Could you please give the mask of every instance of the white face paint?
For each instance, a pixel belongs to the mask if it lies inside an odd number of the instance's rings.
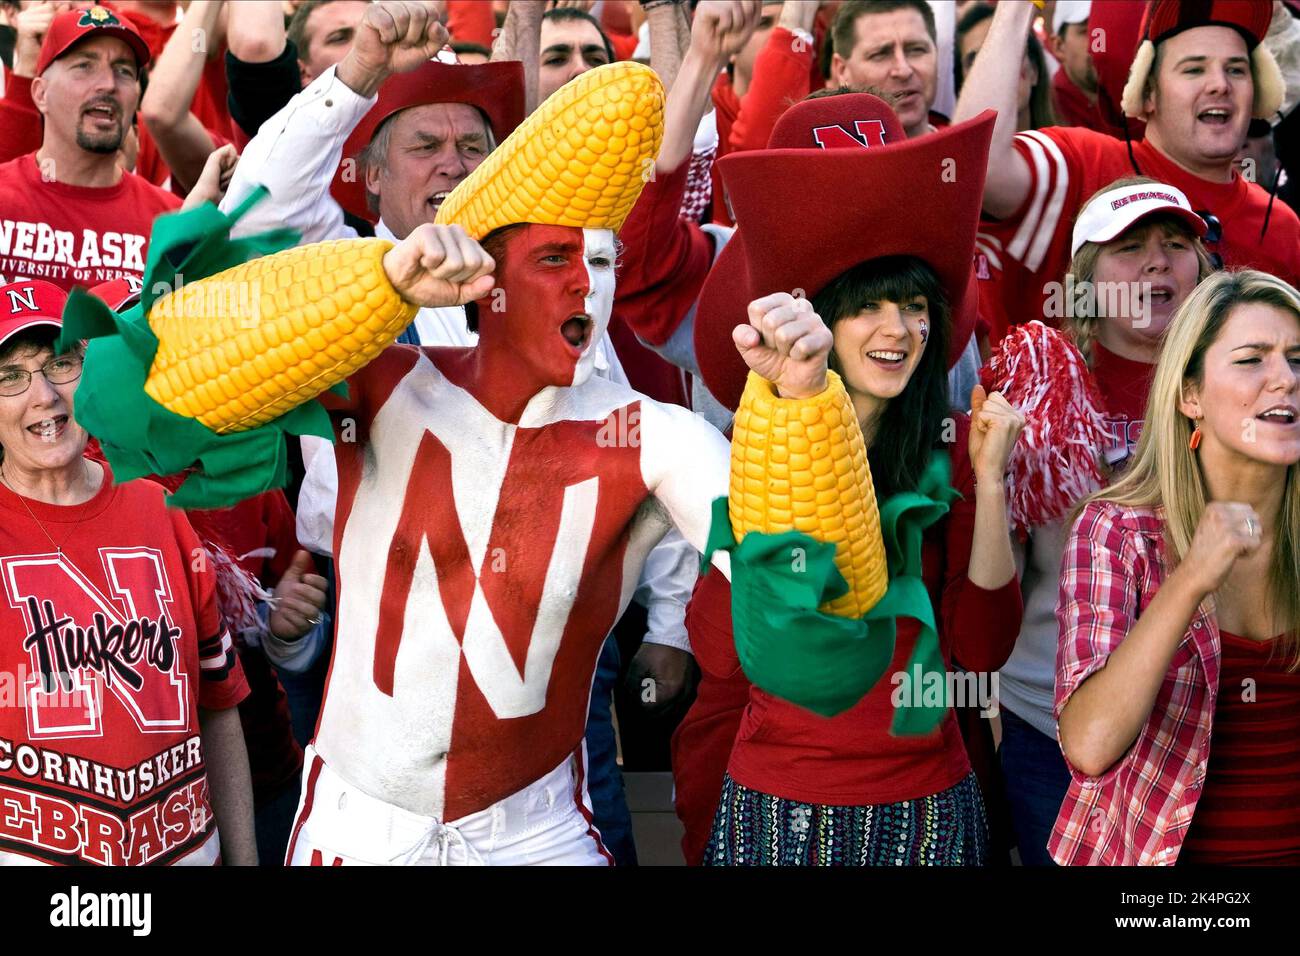
[[[584,229],[584,257],[589,279],[586,310],[593,320],[592,334],[575,368],[573,386],[581,385],[592,376],[600,341],[607,331],[611,315],[615,289],[615,259],[616,249],[614,233],[608,229]]]

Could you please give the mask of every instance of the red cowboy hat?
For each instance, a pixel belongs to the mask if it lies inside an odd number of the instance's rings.
[[[414,70],[390,76],[380,88],[377,102],[367,113],[345,142],[340,165],[331,187],[332,195],[346,211],[374,223],[378,216],[368,208],[363,171],[353,161],[368,144],[382,122],[403,109],[437,103],[463,103],[476,107],[485,115],[496,144],[502,142],[525,117],[523,67],[518,61],[477,64],[448,63],[431,60]]]
[[[892,109],[881,98],[865,93],[823,97],[794,104],[776,123],[767,149],[731,154],[717,162],[739,228],[718,257],[702,288],[695,321],[695,353],[707,388],[724,406],[737,407],[748,371],[732,341],[732,328],[746,320],[747,303],[770,292],[799,290],[810,299],[840,274],[862,262],[886,256],[909,255],[922,259],[935,271],[948,295],[954,324],[949,361],[951,366],[965,349],[975,325],[977,298],[973,261],[986,165],[995,116],[992,109],[965,123],[908,141]]]

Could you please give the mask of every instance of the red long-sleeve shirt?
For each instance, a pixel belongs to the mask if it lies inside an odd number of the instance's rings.
[[[453,41],[478,43],[490,49],[493,45],[496,26],[496,19],[492,4],[481,0],[449,0],[447,5],[448,23],[448,30]]]
[[[643,340],[655,346],[665,344],[694,305],[714,259],[713,239],[694,222],[680,220],[679,213],[690,164],[684,162],[676,171],[648,182],[618,236],[622,247],[618,281],[613,309],[614,323],[624,323]]]

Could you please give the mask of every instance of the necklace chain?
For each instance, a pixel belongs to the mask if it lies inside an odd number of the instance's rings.
[[[63,546],[67,544],[73,534],[84,520],[84,516],[76,522],[60,544],[56,542],[44,525],[36,516],[28,504],[25,497],[16,488],[4,472],[3,462],[0,462],[0,480],[16,495],[31,518],[55,549],[57,555],[62,556]],[[83,469],[85,467],[83,458]]]

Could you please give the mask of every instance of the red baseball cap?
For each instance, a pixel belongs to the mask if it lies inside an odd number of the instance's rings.
[[[114,311],[121,312],[137,302],[143,288],[143,284],[140,278],[132,275],[108,281],[90,288],[89,292],[102,300]]]
[[[44,326],[56,329],[61,328],[63,308],[68,295],[65,291],[52,283],[41,280],[27,280],[0,286],[0,347],[15,336],[31,328]]]
[[[103,35],[115,36],[124,41],[134,51],[139,69],[146,67],[152,58],[149,47],[135,26],[126,17],[120,17],[107,7],[96,5],[85,9],[65,11],[54,18],[43,42],[35,74],[40,76],[53,61],[68,52],[74,46],[84,40]]]

